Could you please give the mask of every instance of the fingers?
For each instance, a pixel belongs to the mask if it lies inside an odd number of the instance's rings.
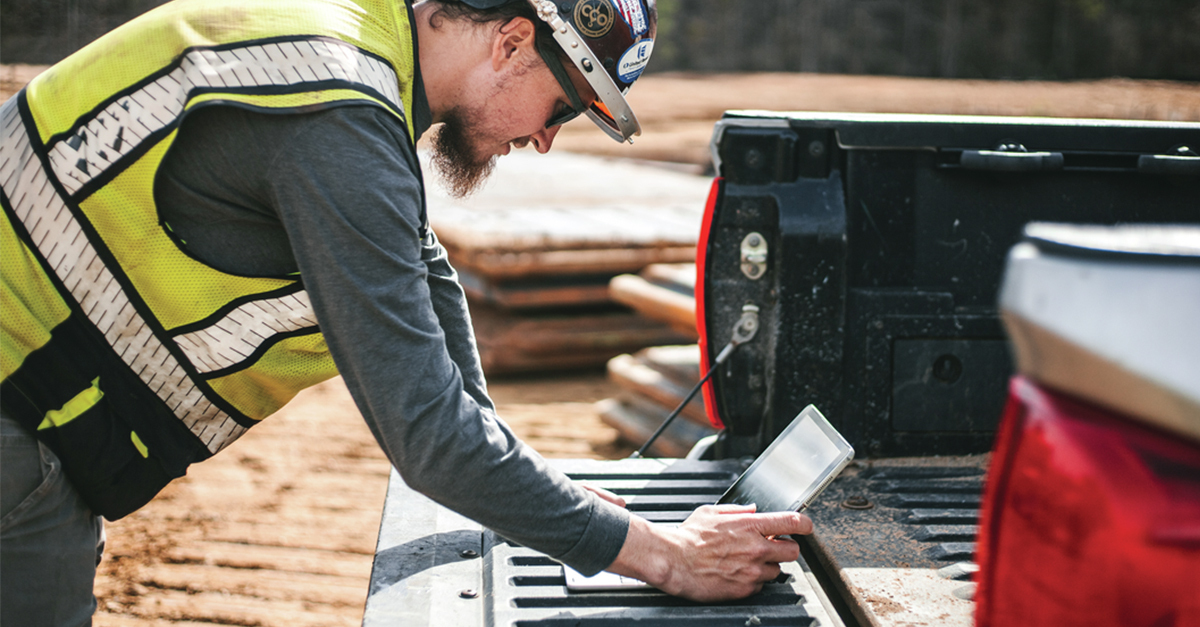
[[[708,515],[713,514],[744,514],[757,512],[754,504],[747,505],[731,504],[722,504],[720,505],[703,505],[696,509],[695,513]]]
[[[595,494],[603,500],[622,508],[626,507],[626,502],[623,498],[616,494],[603,488],[585,484],[581,484],[583,488]]]
[[[776,512],[756,515],[752,517],[754,527],[761,535],[770,537],[795,534],[806,535],[812,533],[813,527],[811,519],[805,515],[795,512]]]
[[[796,542],[785,539],[765,539],[766,543],[763,547],[759,559],[769,564],[773,564],[776,568],[776,573],[771,578],[778,575],[778,564],[784,562],[789,562],[797,560],[800,555],[800,550],[799,546]]]

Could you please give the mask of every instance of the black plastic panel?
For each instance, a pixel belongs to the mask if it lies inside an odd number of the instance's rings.
[[[995,303],[1006,254],[1029,221],[1092,223],[1200,223],[1200,176],[1153,174],[1137,167],[1145,155],[1170,155],[1178,145],[1200,145],[1200,124],[832,114],[729,114],[716,148],[725,182],[723,195],[714,212],[704,275],[710,358],[725,344],[746,302],[760,307],[760,332],[715,375],[716,405],[728,429],[720,456],[760,451],[806,404],[814,403],[865,456],[970,454],[990,448],[1011,366]],[[770,246],[763,276],[750,279],[739,268],[739,244],[749,232],[760,232]],[[997,149],[1021,150],[1058,155],[1034,160],[994,156]],[[960,367],[956,381],[936,381],[934,365],[943,376]]]

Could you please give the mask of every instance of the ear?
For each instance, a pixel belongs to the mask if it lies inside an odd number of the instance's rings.
[[[499,72],[512,63],[527,63],[526,58],[530,55],[537,55],[535,44],[535,26],[528,18],[516,17],[502,24],[495,33],[492,44],[491,57],[493,70]]]

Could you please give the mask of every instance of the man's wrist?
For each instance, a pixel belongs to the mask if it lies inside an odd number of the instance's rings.
[[[674,556],[678,548],[665,531],[654,527],[651,523],[638,516],[630,516],[630,523],[625,542],[617,557],[607,570],[622,575],[636,578],[669,593],[678,593],[678,584],[672,580]]]

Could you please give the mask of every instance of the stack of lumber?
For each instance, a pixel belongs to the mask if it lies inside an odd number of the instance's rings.
[[[692,341],[692,337],[659,320],[648,318],[612,300],[607,286],[615,275],[639,271],[652,263],[692,261],[710,179],[648,164],[567,154],[538,155],[530,151],[517,151],[499,161],[491,179],[480,193],[463,200],[450,198],[434,185],[428,195],[430,222],[459,274],[469,302],[484,369],[489,375],[601,366],[612,357],[648,346]]]
[[[610,281],[609,288],[613,300],[626,305],[652,319],[663,321],[679,332],[688,336],[694,341],[698,338],[695,314],[694,287],[696,272],[694,263],[656,264],[648,266],[637,275],[629,274],[616,276]]]
[[[638,447],[645,442],[682,401],[700,378],[698,345],[691,344],[652,347],[610,359],[607,366],[609,378],[621,388],[618,396],[598,402],[597,408],[602,420],[619,431],[625,439]],[[656,264],[647,267],[637,275],[619,275],[612,280],[610,286],[614,299],[651,318],[665,322],[694,341],[696,337],[693,288],[695,277],[695,264]],[[648,452],[656,456],[683,457],[702,438],[715,433],[707,418],[701,393],[691,399],[671,425],[655,442]]]
[[[679,345],[646,348],[631,355],[621,355],[608,362],[608,376],[621,390],[616,397],[599,401],[596,407],[602,421],[615,429],[632,444],[639,447],[657,430],[673,409],[680,404],[699,378],[698,370],[699,352],[697,345]],[[700,438],[717,433],[707,421],[701,395],[697,394],[649,449],[651,455],[663,457],[684,457]]]

